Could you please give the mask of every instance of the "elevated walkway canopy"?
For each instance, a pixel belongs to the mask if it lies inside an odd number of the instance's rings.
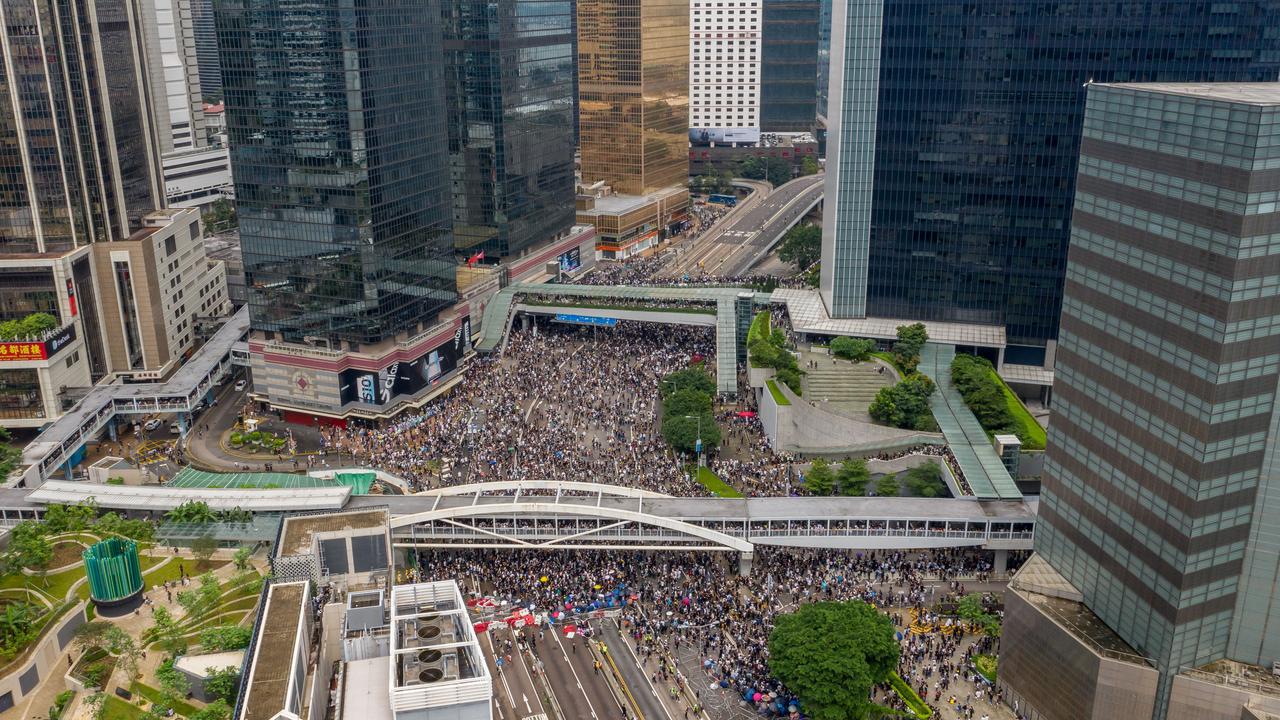
[[[656,287],[556,285],[516,283],[501,290],[486,306],[482,324],[482,337],[475,347],[478,352],[495,352],[501,348],[520,298],[530,296],[566,298],[562,305],[541,303],[540,307],[580,313],[594,305],[607,307],[610,301],[641,301],[685,303],[715,307],[715,315],[718,392],[732,394],[737,393],[737,363],[745,358],[745,338],[756,304],[764,304],[769,297],[749,289],[734,287]],[[654,313],[651,321],[662,322],[661,314]]]
[[[932,343],[924,345],[918,370],[932,379],[938,388],[930,399],[931,409],[966,481],[979,499],[1017,500],[1023,498],[1014,480],[999,457],[986,433],[951,381],[950,365],[955,356],[955,346]]]

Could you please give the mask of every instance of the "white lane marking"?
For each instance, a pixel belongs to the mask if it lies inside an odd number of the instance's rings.
[[[592,718],[598,718],[590,699],[583,686],[579,677],[568,656],[560,639],[558,631],[553,634],[561,650],[564,659],[575,679],[578,688],[582,693],[590,709]]]

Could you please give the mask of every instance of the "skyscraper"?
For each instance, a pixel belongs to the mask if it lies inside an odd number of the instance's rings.
[[[760,130],[767,132],[812,131],[816,119],[820,8],[819,0],[762,0],[762,20],[760,94]]]
[[[689,126],[696,140],[703,130],[735,130],[728,133],[713,132],[708,135],[710,140],[755,142],[759,140],[761,77],[761,0],[743,0],[732,2],[709,0],[690,0]]]
[[[253,332],[267,339],[290,343],[316,342],[352,351],[431,327],[440,311],[456,299],[444,79],[439,0],[394,0],[354,10],[336,0],[261,2],[218,0],[216,14],[226,115]]]
[[[201,95],[205,102],[216,103],[221,101],[223,95],[216,29],[213,6],[213,0],[191,0],[192,31],[196,49],[198,72]]]
[[[510,255],[564,234],[574,222],[574,99],[573,14],[571,2],[552,3],[527,0],[493,3],[476,0],[443,0],[444,32],[455,246],[464,253],[482,250],[491,255]]]
[[[1203,85],[1090,85],[1084,118],[1057,361],[1054,404],[1036,534],[1036,551],[1050,566],[1028,585],[1059,588],[1082,599],[1085,606],[1159,672],[1153,718],[1209,718],[1180,704],[1179,672],[1225,658],[1269,668],[1280,659],[1280,538],[1274,531],[1280,512],[1276,390],[1280,377],[1280,291],[1273,280],[1280,261],[1280,211],[1280,83]],[[1051,623],[1038,620],[1044,604],[1013,602],[1002,645],[1001,680],[1034,718],[1136,717],[1119,706],[1100,716],[1077,706],[1093,697],[1090,677],[1066,678],[1091,665],[1043,651]],[[1042,580],[1055,572],[1067,583]]]
[[[192,28],[192,8],[189,0],[140,0],[139,13],[146,38],[145,49],[155,116],[155,125],[162,154],[191,150],[207,144],[195,37]]]
[[[1212,4],[1168,0],[1144,4],[1104,1],[1048,3],[875,0],[835,3],[832,25],[830,123],[822,292],[829,311],[836,317],[872,316],[1005,325],[1009,344],[1008,361],[1038,365],[1057,330],[1086,82],[1177,82],[1274,81],[1280,71],[1280,38],[1266,29],[1280,24],[1280,3],[1270,0]]]
[[[578,20],[581,177],[584,184],[606,182],[619,193],[640,196],[688,183],[689,0],[578,0]]]

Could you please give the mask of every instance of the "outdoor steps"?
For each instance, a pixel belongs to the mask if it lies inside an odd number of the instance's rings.
[[[806,397],[816,400],[825,399],[831,402],[857,402],[869,404],[881,388],[891,384],[892,378],[876,372],[877,365],[866,363],[854,366],[844,362],[833,366],[822,360],[818,368],[808,369],[802,368],[805,372],[804,381]]]

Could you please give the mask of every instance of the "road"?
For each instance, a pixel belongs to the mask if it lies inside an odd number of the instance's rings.
[[[537,669],[530,666],[530,659],[516,647],[516,639],[510,628],[503,628],[491,633],[481,633],[481,643],[491,675],[495,678],[494,691],[495,716],[501,720],[524,720],[529,717],[544,720],[551,717],[542,700],[542,694],[534,678]],[[496,661],[499,655],[503,659],[500,667]],[[511,645],[509,652],[506,645],[509,641]]]
[[[603,622],[603,629],[598,638],[605,643],[629,695],[640,715],[645,720],[670,720],[672,716],[663,704],[657,690],[646,673],[630,644],[624,639],[616,622],[612,619],[608,619]]]
[[[722,235],[736,220],[749,214],[772,194],[774,188],[769,182],[734,178],[734,185],[751,187],[752,192],[740,200],[737,205],[697,239],[678,246],[677,254],[674,262],[670,262],[658,275],[670,277],[696,272],[698,263],[703,261]]]
[[[494,716],[500,720],[614,720],[637,717],[633,711],[624,712],[608,682],[604,664],[600,672],[595,669],[597,655],[581,635],[565,638],[562,627],[546,630],[539,639],[539,628],[525,628],[518,637],[510,628],[503,628],[481,634],[481,643],[494,683]],[[547,687],[555,697],[547,699],[544,694]],[[653,716],[654,720],[666,720],[665,716]]]
[[[661,274],[670,277],[685,275],[741,275],[763,257],[788,225],[793,222],[824,189],[824,173],[794,179],[748,204],[756,194],[750,196],[687,249],[681,249],[674,262],[668,264]]]

